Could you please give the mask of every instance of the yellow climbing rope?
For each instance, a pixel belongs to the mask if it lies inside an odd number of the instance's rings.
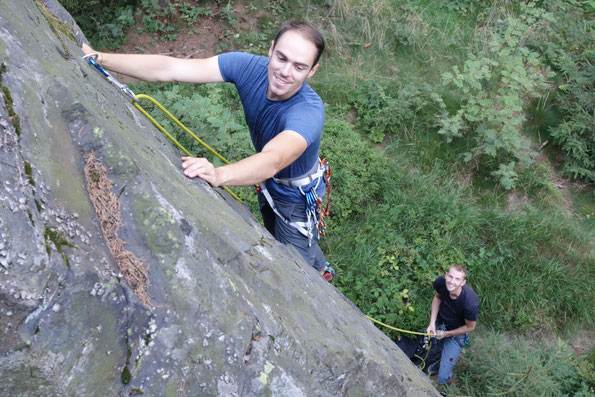
[[[85,55],[84,58],[112,83],[126,94],[133,99],[133,105],[144,115],[181,150],[189,156],[193,155],[182,145],[156,120],[138,103],[138,99],[147,99],[155,105],[181,128],[204,147],[226,164],[230,164],[230,162],[192,132],[172,114],[157,101],[153,98],[144,94],[135,95],[126,85],[119,82],[115,79],[100,65],[96,63],[97,53]],[[431,336],[431,334],[406,330],[390,326],[379,321],[371,317],[366,315],[367,318],[376,323],[393,330],[400,332],[418,335]],[[244,202],[227,187],[222,187],[233,197],[240,202]]]
[[[429,336],[432,334],[421,332],[412,331],[396,328],[381,322],[367,315],[366,316],[367,318],[376,323],[393,330],[400,332],[412,334],[417,335]]]
[[[189,156],[193,155],[182,145],[156,120],[138,103],[138,99],[147,99],[155,105],[181,128],[204,147],[226,164],[230,164],[230,162],[192,132],[157,101],[153,98],[144,94],[137,94],[132,104],[143,114],[181,150]],[[243,202],[240,198],[227,187],[223,186],[226,191],[239,202]]]
[[[96,61],[99,53],[89,53],[83,57],[111,83],[121,90],[132,99],[134,106],[143,114],[162,132],[181,150],[188,156],[193,155],[185,148],[138,103],[138,99],[147,99],[150,101],[162,111],[180,127],[202,145],[226,164],[230,164],[230,162],[222,156],[192,132],[158,102],[153,98],[144,94],[135,95],[126,85],[121,83],[99,64]],[[223,186],[226,191],[239,202],[243,204],[243,201],[227,187]]]

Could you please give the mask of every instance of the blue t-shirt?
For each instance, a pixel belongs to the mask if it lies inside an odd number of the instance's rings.
[[[293,178],[301,176],[309,172],[314,166],[318,160],[321,137],[324,120],[324,106],[322,101],[313,89],[306,83],[290,98],[286,100],[272,100],[267,97],[268,81],[267,70],[269,62],[269,58],[246,53],[233,52],[219,55],[218,60],[220,71],[224,81],[234,83],[241,99],[252,142],[256,150],[260,152],[266,144],[281,132],[287,130],[295,131],[307,141],[307,148],[298,159],[277,174],[277,178]],[[279,184],[270,179],[266,183],[267,188],[273,197],[279,198],[293,202],[304,202],[304,197],[298,189]],[[324,183],[320,183],[319,194],[324,188]],[[314,183],[302,189],[306,192]]]
[[[478,296],[468,284],[463,285],[461,293],[456,299],[452,299],[449,292],[446,287],[445,276],[440,276],[434,281],[433,286],[441,298],[441,302],[438,313],[437,324],[444,323],[447,330],[452,330],[465,325],[465,319],[472,321],[477,321],[479,310]]]

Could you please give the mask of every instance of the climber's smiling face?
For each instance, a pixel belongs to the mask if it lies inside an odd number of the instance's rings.
[[[313,65],[317,52],[316,47],[314,43],[304,38],[298,31],[291,30],[286,32],[279,38],[277,42],[273,42],[269,50],[269,56],[270,60],[268,68],[268,78],[269,82],[267,92],[267,98],[274,100],[285,100],[290,98],[299,90],[306,79],[314,75],[319,65]]]

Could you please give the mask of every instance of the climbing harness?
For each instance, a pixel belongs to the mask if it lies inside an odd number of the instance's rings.
[[[133,105],[144,115],[181,150],[188,156],[193,155],[182,145],[141,106],[138,102],[139,99],[146,99],[150,101],[156,106],[181,128],[204,147],[225,163],[230,165],[230,162],[212,148],[193,133],[189,129],[167,110],[157,101],[153,98],[144,94],[135,95],[126,84],[122,84],[101,66],[97,62],[98,52],[88,54],[83,57],[111,83],[127,95],[132,98]],[[223,185],[223,189],[227,191],[230,195],[238,201],[243,202],[240,198],[227,187]]]
[[[420,363],[416,365],[420,370],[424,370],[426,366],[426,359],[427,361],[429,355],[432,348],[434,338],[429,337],[428,335],[424,335],[422,346],[422,347],[425,352],[424,358],[417,354],[414,354],[413,357],[419,359]]]
[[[313,240],[315,235],[314,228],[316,228],[318,237],[325,237],[326,219],[329,213],[330,201],[330,185],[331,169],[330,164],[326,158],[322,160],[319,159],[312,169],[305,174],[294,178],[272,178],[274,182],[293,188],[298,188],[306,200],[306,212],[307,220],[304,222],[291,221],[280,213],[271,195],[266,187],[266,181],[257,186],[257,191],[263,194],[267,202],[276,215],[286,224],[295,228],[302,234],[308,238],[308,246],[311,246]],[[316,192],[322,180],[326,183],[327,197],[327,203],[325,208],[323,205],[323,201]],[[304,187],[316,182],[309,190],[303,191]]]

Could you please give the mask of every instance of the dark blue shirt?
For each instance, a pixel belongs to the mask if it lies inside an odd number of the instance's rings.
[[[268,81],[267,70],[270,58],[245,53],[233,52],[219,55],[218,59],[221,75],[226,82],[232,82],[236,85],[244,109],[245,117],[250,133],[252,142],[256,151],[260,152],[266,144],[281,132],[287,130],[295,131],[307,141],[307,148],[298,159],[277,174],[277,178],[295,178],[303,175],[312,169],[318,160],[321,137],[324,120],[324,106],[322,101],[313,89],[306,83],[290,98],[286,100],[272,100],[267,97]],[[278,184],[269,178],[266,185],[272,196],[294,202],[304,202],[304,197],[298,189]],[[318,193],[325,188],[321,182]],[[311,186],[305,186],[304,191],[308,190]]]
[[[465,325],[465,319],[472,321],[477,321],[479,310],[478,296],[468,284],[463,285],[461,293],[455,300],[451,298],[446,286],[445,276],[440,276],[434,281],[433,286],[436,291],[441,297],[441,301],[436,324],[445,324],[447,330],[452,330]]]

